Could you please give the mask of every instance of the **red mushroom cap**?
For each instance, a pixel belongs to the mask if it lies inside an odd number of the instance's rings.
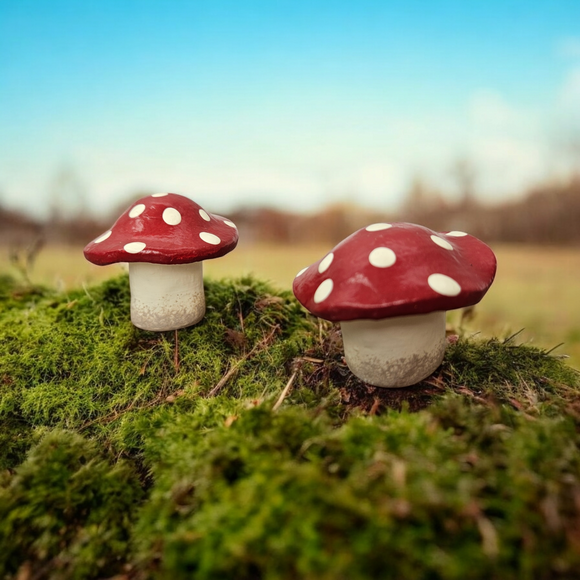
[[[437,233],[425,227],[407,223],[373,224],[350,235],[322,259],[298,273],[292,286],[296,297],[307,309],[317,316],[332,321],[343,321],[357,319],[375,319],[450,310],[475,304],[480,301],[493,281],[496,270],[496,259],[491,249],[478,239],[462,232]]]
[[[118,262],[144,262],[162,264],[182,264],[220,257],[234,249],[238,241],[238,232],[234,223],[223,217],[208,213],[196,203],[184,196],[172,193],[158,193],[139,199],[126,210],[109,230],[88,244],[83,251],[86,259],[98,265],[106,265]]]

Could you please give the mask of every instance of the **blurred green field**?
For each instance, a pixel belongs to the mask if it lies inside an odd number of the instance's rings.
[[[561,345],[554,352],[559,355],[569,355],[571,365],[580,368],[580,249],[504,245],[494,247],[498,260],[498,271],[496,280],[486,296],[476,309],[474,317],[465,324],[465,331],[480,332],[485,336],[508,336],[519,331],[518,342],[527,342],[548,349]],[[270,281],[280,288],[290,288],[295,273],[324,255],[330,248],[325,246],[242,245],[233,252],[218,260],[207,261],[204,265],[206,275],[216,278],[237,276],[249,273]],[[31,281],[51,285],[63,290],[85,284],[91,284],[123,272],[123,267],[119,265],[100,267],[92,265],[84,259],[81,248],[59,247],[43,248],[28,272]],[[0,271],[23,275],[10,259],[8,249],[3,247],[0,251]],[[460,324],[460,313],[452,313],[449,318],[453,327]]]

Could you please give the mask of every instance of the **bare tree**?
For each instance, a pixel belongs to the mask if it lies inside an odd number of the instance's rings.
[[[475,187],[477,172],[473,163],[468,157],[461,157],[452,165],[452,174],[456,183],[459,195],[460,205],[467,207],[472,207],[475,203]]]
[[[89,216],[88,190],[86,185],[75,168],[69,165],[65,165],[59,169],[50,187],[49,214],[49,221],[53,223],[58,223],[75,218],[80,218],[85,219]]]

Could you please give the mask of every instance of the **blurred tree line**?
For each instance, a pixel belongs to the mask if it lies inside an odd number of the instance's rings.
[[[237,224],[244,239],[280,243],[299,243],[318,242],[335,244],[358,229],[371,223],[401,221],[418,223],[440,232],[455,230],[465,231],[488,242],[497,242],[570,245],[580,245],[580,174],[562,182],[553,182],[538,186],[519,199],[492,205],[480,203],[474,194],[472,179],[466,169],[461,168],[460,182],[464,187],[459,199],[451,200],[442,193],[427,186],[418,180],[413,183],[400,210],[392,213],[375,211],[347,203],[335,204],[313,215],[293,214],[268,208],[252,209],[242,209],[229,215]]]
[[[484,204],[474,195],[474,175],[469,165],[459,163],[456,168],[456,182],[459,186],[459,197],[453,199],[418,179],[413,182],[399,211],[388,213],[361,207],[349,202],[336,203],[314,214],[293,213],[266,207],[258,208],[242,208],[227,214],[238,226],[242,241],[288,244],[309,243],[322,243],[335,244],[358,229],[372,223],[382,221],[407,221],[421,224],[437,231],[464,230],[488,242],[575,245],[580,245],[580,173],[562,181],[554,181],[534,188],[521,198],[493,205]],[[41,244],[66,244],[83,245],[107,229],[130,203],[148,192],[140,192],[126,200],[108,218],[97,218],[85,202],[83,190],[74,176],[64,173],[60,177],[61,182],[54,195],[49,216],[43,220],[38,220],[18,211],[4,207],[0,201],[0,244],[11,247],[22,247]]]
[[[65,166],[59,170],[49,188],[49,206],[48,217],[44,219],[32,218],[30,213],[21,212],[4,207],[0,200],[0,244],[7,245],[11,247],[38,247],[47,243],[68,244],[79,244],[85,240],[89,241],[103,229],[103,222],[94,216],[88,203],[87,188],[73,167]]]

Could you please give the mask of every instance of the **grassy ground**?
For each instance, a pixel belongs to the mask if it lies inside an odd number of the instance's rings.
[[[495,248],[498,259],[498,271],[496,281],[476,310],[476,318],[465,323],[468,331],[481,333],[488,337],[496,336],[505,337],[524,329],[517,339],[549,349],[563,343],[555,352],[570,356],[570,364],[580,369],[580,255],[580,249],[546,248],[523,246],[499,246]],[[252,273],[282,289],[290,289],[295,272],[318,259],[328,251],[329,247],[249,246],[242,245],[223,259],[205,262],[204,267],[207,275],[213,278],[237,276]],[[39,255],[30,276],[37,282],[70,289],[115,276],[122,271],[121,266],[97,267],[85,261],[80,248],[53,247],[44,249]],[[8,260],[8,252],[5,248],[0,254],[0,271],[14,270]],[[460,322],[456,314],[449,316],[455,326]]]
[[[125,276],[77,290],[56,292],[0,277],[0,578],[144,580],[148,578],[270,580],[471,579],[580,579],[580,374],[537,348],[504,341],[461,338],[450,340],[443,365],[426,381],[410,389],[377,389],[361,384],[343,363],[341,337],[336,327],[306,316],[291,296],[250,278],[206,283],[207,315],[200,324],[180,331],[177,364],[174,333],[143,332],[130,324],[128,280]]]
[[[207,315],[200,324],[180,331],[177,352],[173,333],[144,332],[130,324],[128,280],[125,276],[64,294],[0,277],[0,578],[145,580],[150,578],[272,580],[399,579],[580,578],[580,375],[560,360],[533,347],[503,341],[461,338],[450,340],[443,365],[428,380],[410,389],[376,389],[363,384],[350,374],[342,359],[342,342],[336,327],[306,316],[293,298],[251,278],[206,283]]]

